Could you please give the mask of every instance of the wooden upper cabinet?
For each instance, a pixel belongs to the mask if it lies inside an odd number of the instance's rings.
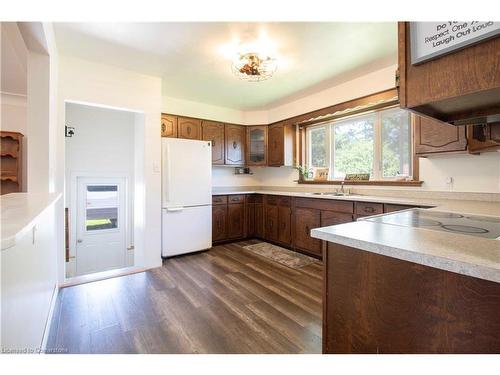
[[[246,157],[247,165],[252,166],[267,165],[267,125],[261,126],[246,126],[246,139],[247,143],[246,152]]]
[[[294,160],[294,146],[295,134],[293,125],[281,122],[274,124],[268,126],[268,166],[293,166]]]
[[[401,108],[409,108],[416,112],[447,122],[468,119],[475,117],[498,114],[500,105],[500,67],[499,62],[500,40],[498,36],[415,65],[411,64],[411,45],[410,24],[406,22],[399,22],[398,27],[399,75],[400,74],[399,96]]]
[[[177,117],[175,116],[166,114],[162,114],[161,117],[161,136],[164,137],[169,137],[176,138],[177,136],[178,125]]]
[[[197,119],[190,118],[178,117],[178,138],[190,139],[201,140],[201,120]]]
[[[212,163],[217,165],[224,164],[224,124],[218,122],[208,121],[202,120],[202,139],[207,141],[211,141],[212,145]]]
[[[246,128],[245,126],[226,124],[225,127],[225,164],[232,165],[245,165],[245,148]]]
[[[463,151],[467,149],[466,126],[455,126],[425,117],[414,115],[414,137],[415,153],[418,155],[422,155],[435,153]]]

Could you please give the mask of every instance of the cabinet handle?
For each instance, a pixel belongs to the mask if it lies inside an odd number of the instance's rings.
[[[374,207],[365,207],[364,211],[369,213],[373,213],[375,211]]]
[[[212,140],[212,147],[215,147],[215,140]]]
[[[161,128],[163,133],[164,132],[166,131],[166,125],[162,123]]]
[[[237,143],[235,140],[233,143],[233,149],[236,149],[237,147]]]
[[[190,135],[191,133],[191,127],[187,127],[187,134]]]
[[[308,236],[310,234],[310,230],[308,225],[305,226],[305,231]]]

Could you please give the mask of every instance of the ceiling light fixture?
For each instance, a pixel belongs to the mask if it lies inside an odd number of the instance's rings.
[[[272,77],[277,69],[276,59],[268,55],[255,52],[249,52],[245,53],[240,53],[236,59],[232,62],[232,71],[239,79],[251,82],[257,82],[266,80]]]

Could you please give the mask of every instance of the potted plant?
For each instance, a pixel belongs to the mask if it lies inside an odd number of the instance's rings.
[[[298,182],[301,182],[307,179],[313,178],[312,177],[312,170],[306,166],[300,165],[295,165],[293,168],[299,171],[299,178]]]

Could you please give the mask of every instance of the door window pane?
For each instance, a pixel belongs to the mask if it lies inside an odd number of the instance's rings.
[[[328,155],[326,141],[327,131],[327,127],[320,127],[318,128],[311,128],[309,132],[310,158],[310,167],[328,167]]]
[[[347,173],[368,173],[373,174],[374,138],[374,129],[375,115],[361,117],[345,120],[334,124],[334,152],[334,163],[333,168],[334,174],[334,178],[344,178]]]
[[[411,158],[410,121],[408,112],[398,109],[381,112],[382,136],[382,173],[383,177],[411,176]]]
[[[86,230],[88,231],[108,229],[118,228],[118,207],[119,203],[118,190],[118,185],[88,185],[86,193]]]

